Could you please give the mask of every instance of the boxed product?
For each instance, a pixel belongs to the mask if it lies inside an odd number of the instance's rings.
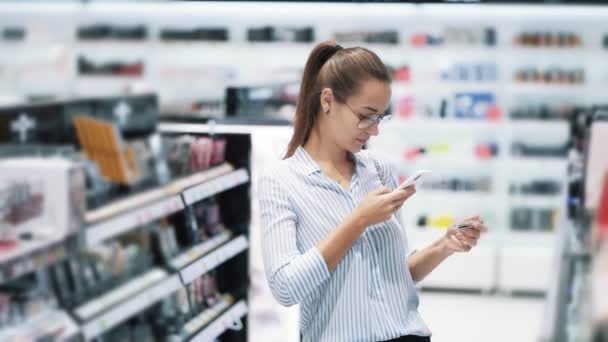
[[[8,159],[0,161],[0,198],[1,232],[3,236],[11,238],[23,234],[29,234],[33,237],[55,237],[64,236],[76,231],[81,227],[86,209],[86,192],[84,170],[80,165],[69,160],[58,158],[25,158],[21,159]]]

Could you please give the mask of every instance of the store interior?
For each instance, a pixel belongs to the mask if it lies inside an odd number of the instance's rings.
[[[72,1],[1,1],[0,11],[0,341],[145,341],[298,342],[301,337],[298,306],[282,307],[270,293],[262,259],[257,179],[263,168],[283,158],[289,141],[303,69],[309,54],[316,44],[332,39],[344,47],[363,46],[379,55],[392,73],[391,120],[380,123],[379,132],[364,148],[392,163],[403,180],[420,168],[434,170],[398,213],[413,250],[427,246],[462,217],[479,214],[490,229],[471,252],[451,256],[418,285],[421,315],[433,332],[432,341],[608,342],[608,137],[608,4],[472,2],[350,2]]]

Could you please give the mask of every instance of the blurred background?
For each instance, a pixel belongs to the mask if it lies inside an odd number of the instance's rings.
[[[344,47],[364,46],[378,54],[392,71],[391,121],[385,122],[366,148],[391,161],[403,179],[420,168],[434,171],[400,213],[412,249],[426,247],[457,219],[479,213],[491,230],[471,253],[452,256],[420,284],[422,316],[433,332],[433,341],[608,341],[608,152],[608,2],[548,1],[354,1],[335,2],[84,1],[3,1],[0,11],[0,341],[300,341],[298,307],[283,308],[271,297],[262,265],[256,179],[261,167],[282,157],[289,139],[301,75],[310,50],[321,41],[335,40]]]

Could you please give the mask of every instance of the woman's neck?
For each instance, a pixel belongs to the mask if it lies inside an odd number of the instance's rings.
[[[338,146],[333,142],[323,138],[317,130],[313,130],[307,141],[303,147],[311,157],[315,161],[322,164],[329,164],[338,167],[349,163],[349,159],[347,157],[347,151],[346,151]]]

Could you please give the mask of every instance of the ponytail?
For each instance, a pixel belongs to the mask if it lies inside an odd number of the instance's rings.
[[[315,124],[320,110],[320,101],[319,96],[314,95],[320,91],[317,80],[322,67],[336,52],[343,48],[334,42],[328,41],[319,44],[313,49],[308,58],[304,71],[297,103],[294,124],[294,132],[289,144],[285,158],[292,156],[298,147],[306,143]]]

